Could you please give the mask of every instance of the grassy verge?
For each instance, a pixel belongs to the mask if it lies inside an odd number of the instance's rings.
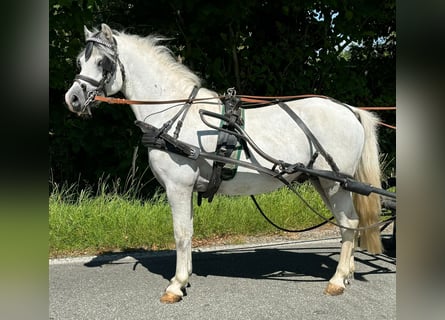
[[[120,195],[114,192],[103,192],[106,188],[94,193],[91,189],[73,193],[74,187],[59,187],[55,186],[49,198],[49,239],[50,257],[89,254],[95,254],[107,251],[144,249],[157,250],[174,248],[171,212],[166,198],[163,194],[158,194],[149,201],[141,201],[127,195]],[[203,200],[202,207],[197,207],[195,198],[194,231],[194,240],[198,241],[207,239],[243,236],[276,234],[277,230],[265,221],[257,211],[250,197],[236,197],[216,196],[211,204]],[[307,209],[295,195],[284,188],[269,194],[257,196],[258,201],[270,218],[278,224],[291,229],[307,227],[318,223],[322,220]],[[331,216],[311,186],[304,184],[299,187],[301,194],[316,208],[326,216]]]

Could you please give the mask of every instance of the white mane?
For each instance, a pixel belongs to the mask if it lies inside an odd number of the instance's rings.
[[[186,88],[188,88],[195,85],[199,87],[201,86],[201,79],[191,71],[188,67],[177,61],[172,51],[167,47],[159,43],[170,39],[160,36],[154,35],[150,35],[146,37],[142,37],[137,35],[127,34],[123,32],[116,32],[116,36],[126,39],[135,44],[141,52],[147,53],[147,54],[152,60],[154,56],[157,62],[165,67],[166,72],[172,72],[180,79],[179,82]]]

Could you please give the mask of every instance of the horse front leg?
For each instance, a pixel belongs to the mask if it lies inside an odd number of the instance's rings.
[[[176,249],[176,270],[174,275],[160,300],[162,303],[175,303],[181,300],[184,294],[184,290],[188,283],[189,277],[192,272],[192,246],[193,224],[193,215],[192,196],[193,190],[189,188],[178,188],[178,186],[172,186],[171,188],[167,188],[167,196],[172,210],[174,234]]]

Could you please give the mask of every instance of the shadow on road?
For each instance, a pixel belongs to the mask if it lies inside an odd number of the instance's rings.
[[[334,273],[338,263],[339,254],[339,248],[330,246],[323,247],[319,247],[302,250],[298,248],[285,248],[281,249],[271,248],[256,248],[232,249],[208,252],[193,252],[193,273],[199,276],[216,276],[238,278],[265,279],[291,281],[325,281],[331,278]],[[174,275],[176,258],[173,250],[159,255],[149,251],[137,251],[115,254],[105,253],[84,264],[88,267],[100,267],[106,264],[120,264],[119,260],[125,257],[134,257],[133,270],[141,266],[145,268],[151,273],[158,274],[168,280]],[[396,264],[395,258],[385,255],[371,255],[361,251],[356,254],[356,264],[363,264],[355,274],[355,280],[366,281],[366,275],[370,274],[395,273],[395,268],[387,267]]]

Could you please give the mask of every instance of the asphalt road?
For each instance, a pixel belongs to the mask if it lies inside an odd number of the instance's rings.
[[[373,256],[361,251],[356,252],[356,269],[355,278],[342,296],[333,297],[324,295],[323,291],[329,278],[333,275],[339,257],[340,243],[338,239],[311,241],[296,241],[270,244],[223,247],[197,251],[193,254],[194,272],[190,280],[191,286],[186,289],[187,294],[181,302],[173,305],[160,304],[159,299],[173,274],[175,266],[175,252],[121,254],[63,260],[51,260],[49,268],[49,309],[50,319],[89,319],[182,319],[219,319],[318,319],[396,319],[396,259],[388,255]]]

